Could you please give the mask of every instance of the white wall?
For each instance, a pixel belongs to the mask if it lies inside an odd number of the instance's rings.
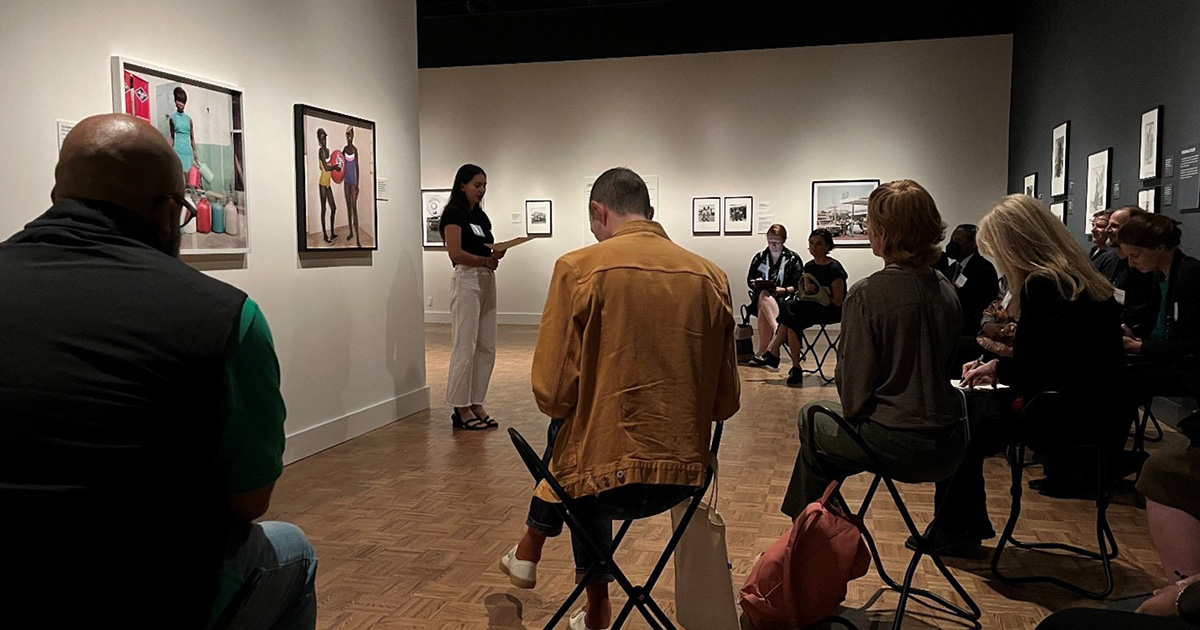
[[[114,0],[106,3],[51,0],[6,0],[0,10],[0,84],[7,86],[0,113],[0,155],[9,156],[0,172],[0,235],[6,238],[48,207],[57,149],[55,119],[73,120],[112,110],[110,56],[120,55],[244,89],[246,169],[251,253],[246,257],[194,263],[214,276],[244,289],[260,304],[271,325],[282,368],[283,390],[289,411],[287,460],[291,461],[428,406],[421,307],[422,266],[420,233],[415,230],[419,183],[415,7],[413,0],[295,0],[288,2]],[[380,202],[380,249],[371,255],[307,258],[297,256],[293,121],[293,104],[304,103],[372,120],[377,125],[379,173],[390,180],[390,202]]]
[[[719,263],[730,276],[736,299],[745,302],[744,278],[751,255],[766,246],[764,236],[691,236],[691,197],[754,195],[756,203],[769,200],[776,220],[790,229],[789,245],[807,255],[812,179],[913,178],[929,188],[949,225],[976,220],[1006,192],[1011,61],[1010,36],[609,60],[420,70],[422,185],[426,188],[449,188],[458,165],[472,161],[487,170],[490,186],[484,203],[500,240],[522,234],[524,226],[510,223],[510,213],[522,212],[525,198],[554,200],[554,237],[519,246],[501,263],[499,274],[500,321],[537,323],[555,257],[594,241],[587,231],[583,181],[613,166],[625,165],[645,176],[659,176],[660,200],[656,217],[677,242]],[[425,251],[425,295],[434,299],[426,314],[428,321],[445,321],[451,268],[444,250]],[[881,266],[866,248],[834,251],[855,281]]]

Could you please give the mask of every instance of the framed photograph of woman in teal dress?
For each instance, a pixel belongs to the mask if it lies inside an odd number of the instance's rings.
[[[193,76],[122,57],[112,57],[113,111],[142,118],[161,131],[179,156],[186,189],[185,194],[197,208],[197,215],[182,227],[181,254],[243,254],[249,251],[242,101],[242,90],[235,86]]]

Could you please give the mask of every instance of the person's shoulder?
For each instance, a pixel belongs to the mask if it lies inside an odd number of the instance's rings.
[[[1023,303],[1028,303],[1029,299],[1037,301],[1065,300],[1060,289],[1057,281],[1053,278],[1047,275],[1041,274],[1036,274],[1028,277],[1021,288],[1021,292],[1023,295]]]
[[[848,277],[848,274],[845,269],[843,265],[837,259],[831,258],[831,269],[839,274],[844,277]]]

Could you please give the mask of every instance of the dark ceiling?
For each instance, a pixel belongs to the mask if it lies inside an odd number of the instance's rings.
[[[1012,33],[1019,0],[973,3],[945,0],[434,0],[417,0],[419,64],[421,68],[622,57],[944,38]]]

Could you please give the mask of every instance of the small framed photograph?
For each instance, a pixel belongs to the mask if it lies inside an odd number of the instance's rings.
[[[1144,113],[1141,118],[1140,141],[1140,159],[1139,176],[1141,180],[1152,179],[1158,177],[1158,164],[1161,146],[1160,137],[1160,122],[1162,107],[1158,106]]]
[[[333,250],[378,250],[378,215],[375,149],[376,145],[375,126],[372,121],[297,103],[294,107],[298,251]]]
[[[1051,196],[1056,197],[1067,194],[1068,152],[1069,148],[1068,139],[1069,122],[1065,122],[1054,128],[1053,133],[1052,166]]]
[[[1139,191],[1138,196],[1138,206],[1149,213],[1157,213],[1158,197],[1158,187],[1150,187]]]
[[[1085,202],[1086,206],[1086,218],[1084,226],[1084,234],[1090,234],[1090,227],[1094,215],[1107,209],[1109,201],[1109,171],[1111,148],[1090,154],[1087,161],[1087,184]]]
[[[550,236],[552,232],[552,200],[525,200],[525,213],[526,235],[531,236]]]
[[[1037,173],[1033,173],[1024,177],[1024,194],[1030,197],[1037,198]]]
[[[725,234],[752,234],[753,228],[753,197],[749,196],[742,197],[725,197],[723,202],[724,210],[723,229]]]
[[[881,184],[879,179],[865,179],[861,180],[830,180],[812,181],[812,224],[815,229],[827,229],[832,233],[837,246],[852,246],[865,247],[869,245],[866,229],[866,221],[869,195]]]
[[[720,234],[721,228],[721,197],[700,197],[693,199],[693,215],[692,219],[693,234]]]
[[[1065,202],[1050,203],[1049,212],[1059,220],[1065,222]]]
[[[444,242],[439,227],[441,214],[450,198],[451,189],[422,189],[421,194],[421,213],[423,240],[423,247],[444,247]]]

